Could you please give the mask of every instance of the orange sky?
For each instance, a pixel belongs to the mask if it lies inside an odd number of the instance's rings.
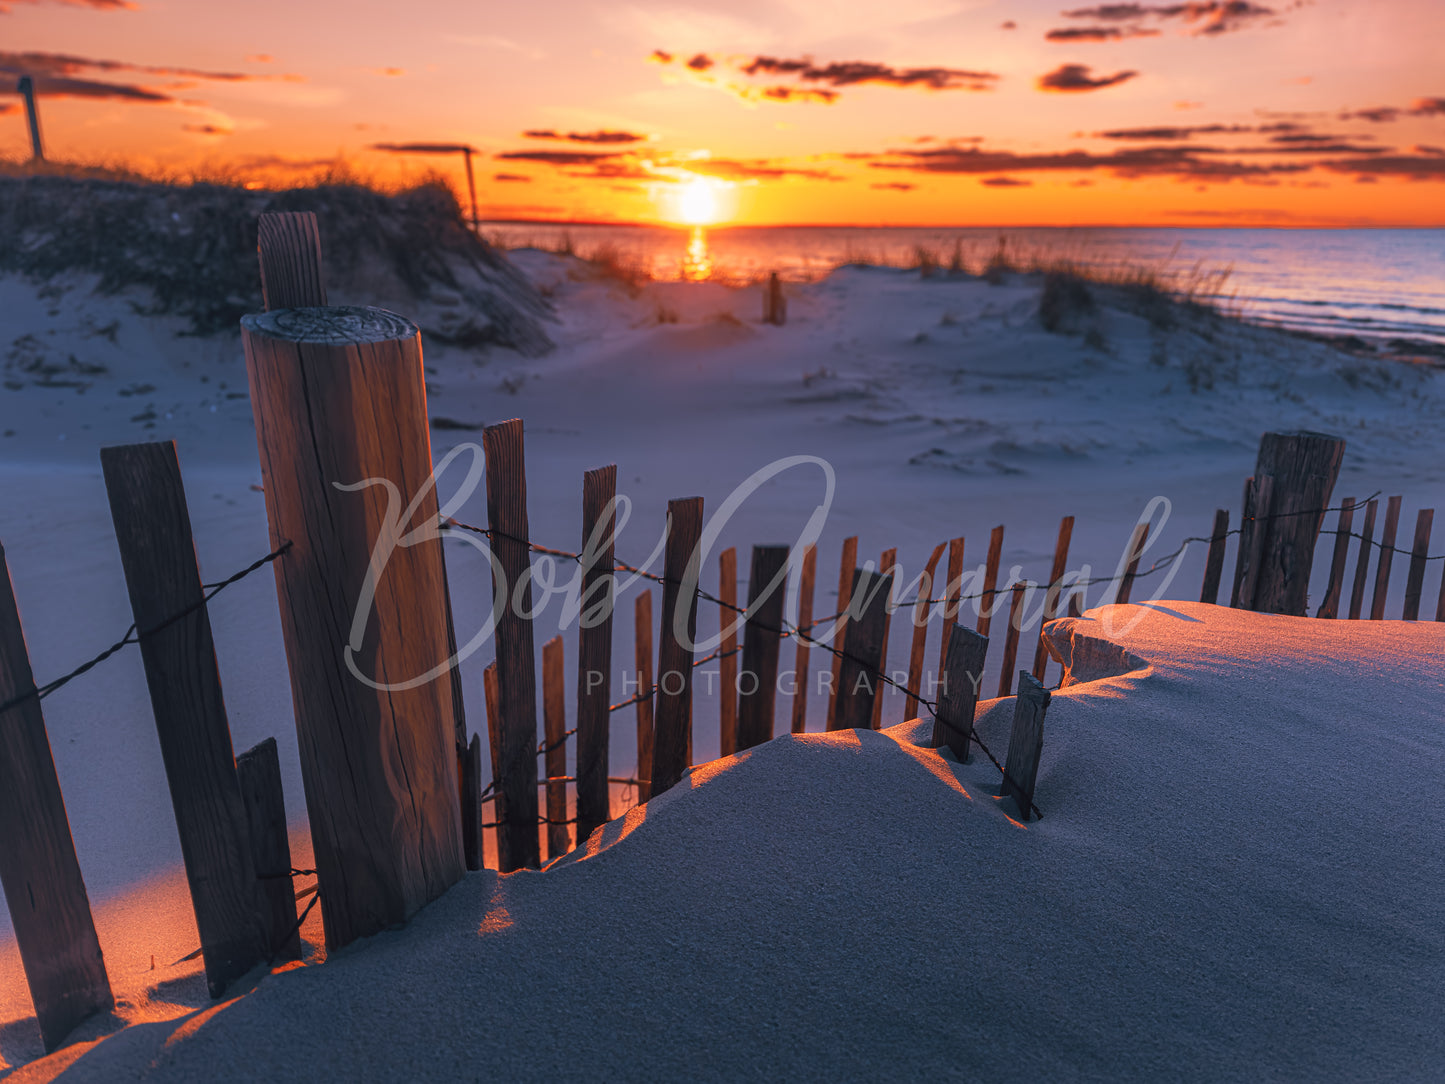
[[[717,217],[748,223],[952,224],[1445,225],[1445,75],[1439,69],[1439,0],[1060,4],[937,0],[744,0],[723,4],[573,0],[517,5],[421,0],[405,3],[252,0],[244,5],[158,0],[0,0],[0,79],[7,91],[22,70],[37,79],[48,156],[281,179],[339,159],[381,180],[440,167],[463,188],[460,157],[391,153],[376,144],[463,143],[474,146],[483,217],[657,221]],[[24,158],[29,146],[18,96],[0,95],[0,156]]]

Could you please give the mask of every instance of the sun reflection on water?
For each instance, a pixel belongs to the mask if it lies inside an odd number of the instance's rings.
[[[713,270],[713,259],[709,248],[705,228],[696,225],[691,231],[682,265],[682,279],[691,282],[700,282],[709,279]]]

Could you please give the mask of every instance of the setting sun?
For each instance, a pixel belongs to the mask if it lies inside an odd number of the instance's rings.
[[[694,226],[714,225],[727,217],[720,183],[708,178],[697,177],[682,183],[670,196],[670,217],[682,224]]]

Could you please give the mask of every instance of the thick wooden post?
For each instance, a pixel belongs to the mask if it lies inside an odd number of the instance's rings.
[[[1404,606],[1402,616],[1404,620],[1418,620],[1433,518],[1433,509],[1423,509],[1418,512],[1414,540],[1408,574]]]
[[[544,758],[548,853],[549,861],[570,851],[570,835],[567,822],[565,680],[565,669],[562,637],[557,636],[543,644],[543,705],[545,750]]]
[[[1251,602],[1256,596],[1269,526],[1273,513],[1273,478],[1268,475],[1256,475],[1246,481],[1244,506],[1241,518],[1241,530],[1237,554],[1232,607],[1251,609]]]
[[[894,605],[890,590],[890,596],[885,610],[879,661],[878,665],[880,674],[887,675],[888,646],[891,624],[891,616]],[[897,583],[897,548],[889,548],[882,552],[879,565],[879,573],[892,577],[892,583]],[[881,728],[881,713],[886,685],[880,684],[875,697],[870,729],[877,730]],[[905,717],[912,718],[912,714]]]
[[[883,624],[893,578],[859,568],[855,571],[849,598],[863,600],[854,610],[860,615],[851,622],[841,665],[837,715],[831,726],[832,730],[871,729],[874,700],[879,690],[879,661],[881,657]]]
[[[1317,433],[1265,433],[1261,440],[1254,475],[1258,485],[1267,479],[1272,482],[1266,517],[1255,517],[1260,540],[1251,540],[1251,551],[1259,554],[1253,594],[1242,594],[1240,607],[1261,612],[1305,616],[1314,551],[1345,450],[1345,440]]]
[[[751,561],[741,673],[737,739],[737,752],[770,741],[773,736],[782,621],[789,548],[785,545],[753,546]]]
[[[939,543],[932,552],[919,579],[918,592],[913,615],[913,628],[907,684],[909,691],[906,698],[904,717],[908,719],[918,718],[919,699],[915,694],[921,687],[932,593],[935,573],[946,543]]]
[[[501,832],[509,837],[509,854],[514,865],[501,870],[540,866],[536,761],[537,721],[535,659],[532,620],[529,531],[527,510],[522,419],[512,419],[483,429],[490,545],[495,556],[493,606],[499,616],[496,625],[497,672],[501,717],[501,773],[497,789],[506,799]]]
[[[730,546],[719,554],[719,597],[725,605],[717,607],[719,622],[723,633],[720,645],[719,670],[720,692],[720,756],[729,757],[738,751],[738,703],[740,692],[738,681],[738,644],[737,627],[741,620],[737,610],[737,582],[736,549]]]
[[[1361,617],[1369,563],[1369,556],[1372,543],[1378,504],[1377,499],[1370,499],[1366,505],[1365,519],[1361,529],[1361,540],[1354,574],[1349,611],[1349,619],[1357,619]]]
[[[935,748],[948,747],[960,763],[966,762],[986,656],[987,638],[957,623],[950,638],[949,658],[944,673],[944,687],[934,725],[932,743]]]
[[[1371,621],[1384,619],[1388,590],[1399,520],[1402,497],[1397,495],[1388,498],[1386,514],[1380,540],[1370,617]]]
[[[292,864],[278,752],[275,738],[269,738],[236,757],[236,772],[246,814],[248,830],[263,905],[261,915],[268,960],[280,959],[297,960],[301,958],[301,944],[298,927],[295,888],[291,875]]]
[[[1041,751],[1044,721],[1051,694],[1030,673],[1019,671],[1019,685],[1006,761],[1002,794],[1013,797],[1024,822],[1030,818]]]
[[[110,1010],[113,1000],[69,826],[38,696],[32,695],[0,714],[0,874],[18,947],[46,1051],[55,1050],[75,1027],[92,1014]],[[36,691],[4,551],[0,546],[0,704]]]
[[[1023,581],[1012,584],[1009,619],[1005,639],[1001,673],[997,696],[1002,697],[1010,695],[1012,688],[1012,675],[1017,656],[1017,651],[1028,587]]]
[[[834,649],[831,654],[831,680],[825,729],[829,731],[836,729],[835,724],[842,657],[839,653],[845,649],[846,636],[849,620],[847,615],[851,600],[850,596],[857,559],[858,536],[851,536],[843,540],[837,597],[837,611],[840,616],[836,618],[833,634],[828,646]]]
[[[1062,587],[1062,581],[1066,568],[1074,517],[1066,516],[1061,520],[1050,578],[1041,614],[1041,622],[1032,673],[1042,683],[1046,673],[1049,656],[1046,645],[1045,626],[1059,615],[1059,598]]]
[[[264,910],[221,689],[220,678],[174,442],[103,448],[101,461],[178,830],[211,996],[219,997],[230,983],[271,955],[261,918]]]
[[[692,665],[695,636],[703,504],[701,497],[668,501],[669,523],[664,562],[664,578],[657,683],[657,703],[651,774],[651,796],[658,796],[680,781],[688,766],[692,717]]]
[[[461,808],[465,865],[470,872],[484,869],[484,851],[482,826],[481,785],[482,760],[480,735],[473,733],[468,744],[462,774]]]
[[[504,830],[506,819],[506,799],[500,784],[502,776],[501,736],[503,729],[497,673],[497,665],[494,660],[484,668],[483,677],[484,698],[492,776],[492,793],[493,821],[495,825],[494,841],[499,871],[509,871],[517,868],[511,855],[509,834]]]
[[[786,322],[786,300],[783,294],[779,277],[777,272],[771,272],[769,278],[764,299],[764,311],[763,322],[782,327]]]
[[[652,594],[650,589],[642,592],[635,601],[634,620],[635,642],[635,661],[638,689],[636,707],[637,751],[637,773],[639,781],[639,804],[648,801],[651,795],[651,778],[654,731],[653,641],[652,632]]]
[[[946,577],[940,596],[943,600],[940,607],[942,620],[940,639],[940,649],[937,672],[941,676],[946,670],[951,629],[958,619],[965,546],[965,537],[958,537],[950,540]]]
[[[1329,578],[1325,595],[1317,611],[1317,618],[1333,619],[1338,617],[1347,559],[1355,502],[1355,497],[1345,497],[1342,502],[1338,517]]]
[[[797,734],[806,732],[806,718],[810,681],[809,663],[812,629],[816,563],[816,546],[810,543],[804,550],[800,575],[797,627],[802,635],[797,636],[794,669],[795,684],[792,707],[791,732]]]
[[[611,465],[585,472],[583,488],[583,603],[579,622],[578,645],[576,786],[577,841],[579,846],[597,827],[611,819],[610,768],[610,683],[612,664],[612,619],[615,602],[615,579],[613,571],[615,529],[616,465]]]
[[[1217,604],[1225,557],[1225,549],[1229,528],[1229,513],[1227,509],[1216,509],[1207,554],[1205,572],[1201,590],[1200,601],[1209,604]]]
[[[1127,564],[1119,584],[1114,602],[1118,604],[1125,604],[1129,602],[1142,553],[1147,543],[1149,523],[1141,522],[1136,525],[1131,535],[1127,552]]]
[[[404,921],[454,883],[463,872],[451,679],[441,668],[448,658],[443,563],[432,470],[419,332],[411,322],[377,308],[279,309],[243,318],[242,329],[272,545],[292,542],[288,554],[274,565],[328,946],[333,949]],[[411,522],[395,522],[412,501],[416,506]],[[411,534],[410,545],[387,546]]]

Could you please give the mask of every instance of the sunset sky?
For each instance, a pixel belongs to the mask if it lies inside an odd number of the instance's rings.
[[[464,191],[461,156],[400,153],[386,145],[465,144],[474,147],[482,217],[590,220],[877,224],[1445,225],[1445,78],[1439,49],[1445,24],[1439,0],[1091,4],[966,0],[740,0],[726,5],[655,0],[482,4],[452,0],[209,3],[168,0],[0,0],[0,79],[8,92],[21,72],[35,78],[49,157],[181,171],[199,167],[276,181],[340,159],[382,181],[439,168]],[[29,154],[20,97],[0,94],[0,155],[17,160]]]

